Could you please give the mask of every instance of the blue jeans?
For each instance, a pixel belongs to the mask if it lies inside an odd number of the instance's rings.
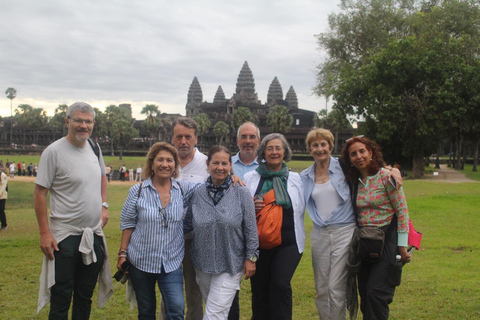
[[[149,319],[156,320],[156,305],[155,284],[157,283],[160,290],[165,307],[166,315],[167,320],[184,320],[184,310],[185,306],[183,290],[183,275],[181,267],[169,273],[159,273],[157,274],[144,272],[131,265],[129,269],[129,273],[136,296],[138,307],[138,320]]]

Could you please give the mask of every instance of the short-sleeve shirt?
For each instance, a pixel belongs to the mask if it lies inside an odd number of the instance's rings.
[[[50,219],[65,224],[69,224],[81,228],[88,227],[93,228],[98,224],[101,216],[102,207],[101,186],[101,178],[106,172],[101,151],[98,159],[89,143],[86,143],[84,147],[77,147],[73,145],[64,137],[51,144],[43,152],[39,164],[39,171],[35,183],[50,190]]]

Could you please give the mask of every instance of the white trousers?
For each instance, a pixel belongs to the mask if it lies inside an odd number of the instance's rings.
[[[240,290],[240,284],[243,272],[232,275],[227,273],[215,274],[211,274],[195,269],[197,282],[206,305],[203,320],[212,320],[210,319],[226,320],[233,300],[236,294],[237,290]]]
[[[349,247],[353,233],[356,227],[355,223],[341,227],[328,226],[323,228],[314,228],[311,233],[312,263],[314,274],[316,290],[316,296],[315,300],[320,320],[328,320],[347,319],[346,302],[346,294],[348,274],[346,265],[348,260]]]

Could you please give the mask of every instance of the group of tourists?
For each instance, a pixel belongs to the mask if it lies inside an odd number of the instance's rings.
[[[172,126],[172,141],[155,143],[149,150],[137,184],[130,189],[121,213],[121,240],[118,253],[116,280],[127,281],[127,300],[138,307],[138,319],[240,319],[239,294],[241,279],[250,280],[252,293],[252,319],[292,319],[292,278],[304,252],[306,239],[304,213],[306,209],[314,224],[311,234],[312,263],[316,292],[315,301],[320,319],[347,319],[347,309],[353,313],[350,277],[357,279],[361,310],[364,319],[388,319],[389,309],[401,271],[396,264],[410,262],[412,256],[407,252],[408,212],[399,171],[387,169],[378,144],[361,135],[347,140],[340,159],[331,156],[335,140],[329,130],[314,128],[307,134],[306,145],[315,162],[300,174],[290,171],[287,165],[293,154],[283,134],[271,133],[261,139],[258,127],[250,122],[243,123],[237,130],[238,153],[234,155],[224,146],[213,146],[205,156],[197,148],[197,125],[191,118],[181,117]],[[73,318],[88,319],[91,308],[91,298],[98,278],[98,305],[102,307],[114,290],[103,228],[108,223],[107,172],[99,146],[91,147],[87,141],[93,130],[96,114],[90,105],[78,101],[67,109],[68,134],[45,149],[41,157],[34,195],[35,209],[40,230],[40,246],[44,254],[38,311],[50,302],[50,319],[66,319],[73,294]],[[381,252],[360,234],[371,229],[380,230],[384,235]],[[156,285],[161,290],[162,303],[157,317]],[[352,255],[361,260],[353,274],[351,266]],[[47,213],[47,195],[50,191],[50,214]],[[359,242],[358,250],[349,250],[353,242]]]

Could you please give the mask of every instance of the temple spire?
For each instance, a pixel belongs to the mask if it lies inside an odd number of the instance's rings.
[[[273,106],[283,99],[283,91],[280,83],[279,82],[277,77],[275,76],[269,87],[267,98],[267,103],[269,106]]]
[[[288,108],[291,109],[298,109],[298,101],[296,93],[293,87],[294,86],[291,86],[288,91],[285,98],[288,104]]]
[[[247,61],[245,61],[238,77],[236,86],[236,90],[237,100],[243,100],[256,101],[257,97],[256,98],[255,85],[253,75]]]
[[[191,103],[198,104],[202,103],[203,97],[203,95],[201,87],[199,82],[196,76],[195,76],[190,86],[188,93],[187,104]]]
[[[213,102],[215,104],[221,104],[225,102],[226,100],[226,98],[223,90],[221,86],[219,86],[215,95]]]

